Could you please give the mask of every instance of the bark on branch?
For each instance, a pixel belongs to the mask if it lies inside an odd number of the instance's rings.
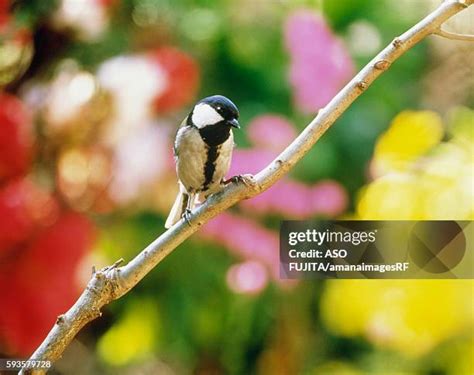
[[[213,217],[242,200],[256,196],[270,187],[292,168],[310,149],[343,112],[400,56],[428,35],[437,33],[443,23],[452,16],[473,4],[474,0],[452,0],[444,2],[435,10],[403,34],[397,37],[373,59],[325,106],[302,132],[278,157],[246,183],[238,182],[230,184],[222,191],[212,196],[192,214],[189,225],[182,220],[161,235],[127,264],[120,268],[118,263],[104,268],[94,273],[86,288],[73,306],[64,314],[60,316],[43,342],[32,355],[30,360],[56,361],[83,326],[101,315],[101,308],[112,301],[121,297],[132,288],[149,272],[179,245]],[[21,373],[41,374],[46,370],[28,370]]]
[[[440,27],[434,34],[435,34],[442,37],[453,40],[468,41],[474,41],[474,35],[466,34],[461,34],[448,31],[445,30]]]

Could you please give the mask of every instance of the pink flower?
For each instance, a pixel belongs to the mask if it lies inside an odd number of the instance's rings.
[[[233,152],[232,162],[228,176],[233,176],[243,174],[255,174],[260,171],[268,165],[278,154],[275,152],[266,150],[248,149],[238,149]]]
[[[205,239],[215,242],[237,256],[246,260],[246,262],[230,268],[227,274],[227,282],[230,288],[236,292],[255,294],[263,290],[267,283],[268,278],[268,274],[262,266],[266,266],[271,277],[281,288],[286,289],[294,287],[297,283],[297,280],[280,279],[279,245],[278,234],[261,226],[257,223],[245,218],[227,213],[222,213],[204,226],[200,232],[200,236]]]
[[[316,212],[320,214],[332,217],[340,215],[346,210],[348,203],[348,195],[344,188],[339,183],[329,180],[318,182],[311,190],[311,199],[312,209]]]
[[[308,216],[310,207],[309,200],[311,189],[303,184],[298,182],[287,180],[281,180],[265,192],[249,200],[241,202],[241,206],[248,211],[259,214],[268,214],[266,213],[280,214],[289,219],[303,218]]]
[[[271,150],[280,151],[284,149],[296,136],[296,132],[294,126],[284,117],[277,115],[265,115],[254,118],[248,126],[247,134],[254,145],[260,148],[263,148]]]
[[[205,225],[200,233],[201,236],[223,246],[231,252],[245,259],[256,260],[266,265],[269,269],[274,279],[279,279],[279,243],[277,233],[260,226],[257,222],[228,213],[222,213]]]
[[[313,113],[326,104],[349,79],[353,74],[354,66],[350,56],[344,44],[334,35],[322,16],[308,10],[300,10],[290,15],[285,26],[285,42],[291,58],[289,78],[294,91],[294,98],[296,106],[304,113]]]
[[[269,213],[281,215],[286,218],[299,219],[309,218],[318,215],[322,215],[332,217],[342,214],[346,208],[348,202],[347,193],[341,185],[333,181],[329,181],[320,182],[312,186],[288,179],[285,179],[278,182],[268,190],[249,200],[241,202],[240,206],[249,211],[261,215]],[[231,167],[228,177],[243,174],[254,174],[262,170],[277,156],[277,152],[267,150],[246,149],[242,150],[235,150]]]
[[[263,290],[268,283],[268,274],[264,266],[260,263],[256,261],[246,261],[242,263],[234,265],[227,271],[226,281],[230,289],[237,293],[250,294],[258,294]]]
[[[341,185],[333,181],[326,181],[318,183],[312,186],[308,186],[298,182],[287,180],[282,180],[265,192],[249,200],[241,202],[241,206],[248,211],[259,214],[265,214],[269,213],[278,214],[290,219],[303,219],[321,215],[333,217],[342,214],[346,208],[348,200],[347,194]]]

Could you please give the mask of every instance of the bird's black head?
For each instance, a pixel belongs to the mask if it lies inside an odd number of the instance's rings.
[[[238,121],[239,115],[239,111],[233,102],[224,96],[218,95],[207,97],[199,101],[195,106],[191,114],[192,123],[199,128],[202,128],[209,125],[219,124],[236,128],[240,128]]]

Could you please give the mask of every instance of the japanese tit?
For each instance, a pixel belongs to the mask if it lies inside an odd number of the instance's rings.
[[[224,182],[224,178],[230,166],[234,142],[232,128],[240,128],[238,120],[239,112],[234,103],[224,96],[214,95],[203,99],[197,103],[179,127],[174,144],[174,153],[179,186],[179,192],[167,219],[164,228],[169,228],[190,212],[194,207],[197,198],[202,201],[211,194],[220,190]]]

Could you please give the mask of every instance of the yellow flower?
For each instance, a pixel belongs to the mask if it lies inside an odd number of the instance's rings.
[[[427,152],[434,146],[439,143],[443,136],[443,126],[440,116],[434,112],[428,111],[404,111],[395,117],[387,131],[381,135],[375,147],[372,170],[375,176],[381,176],[391,171],[403,171],[416,159]]]
[[[405,173],[392,173],[376,180],[364,188],[359,194],[359,198],[357,206],[358,217],[363,220],[369,220],[400,219],[411,220],[420,219],[420,195],[419,182],[417,177],[411,174]]]
[[[473,182],[474,164],[471,160],[468,149],[452,142],[446,142],[437,146],[430,158],[426,160],[419,172],[419,185],[422,192],[423,204],[423,218],[432,220],[465,219],[469,218],[473,211],[474,197],[474,187]]]
[[[439,116],[432,112],[403,112],[395,118],[387,132],[382,135],[375,148],[373,164],[378,177],[359,191],[355,217],[366,220],[465,220],[474,218],[474,129],[473,125],[474,111],[459,109],[452,116],[449,141],[439,143],[444,132]],[[464,332],[472,332],[474,317],[472,299],[474,284],[471,280],[338,280],[329,282],[322,299],[321,306],[322,317],[327,326],[337,334],[351,337],[363,336],[378,346],[399,351],[412,356],[423,355],[442,342]]]
[[[426,111],[417,112],[409,111],[403,112],[395,118],[387,132],[382,135],[375,148],[373,166],[375,173],[380,177],[359,191],[356,216],[362,219],[371,220],[395,219],[402,220],[427,220],[454,219],[459,220],[472,219],[474,215],[474,123],[474,111],[460,108],[453,112],[450,128],[451,140],[439,143],[444,132],[439,116],[432,112]]]
[[[131,302],[122,319],[110,328],[100,339],[98,343],[98,353],[101,359],[111,365],[120,366],[128,364],[132,362],[142,360],[147,357],[152,355],[156,345],[157,340],[158,320],[156,303],[151,300],[140,300]]]
[[[331,330],[337,334],[352,337],[363,336],[378,346],[399,351],[411,356],[419,356],[433,349],[437,344],[470,328],[473,322],[473,308],[470,302],[472,297],[472,281],[446,280],[332,280],[328,285],[323,296],[321,304],[322,319]]]

